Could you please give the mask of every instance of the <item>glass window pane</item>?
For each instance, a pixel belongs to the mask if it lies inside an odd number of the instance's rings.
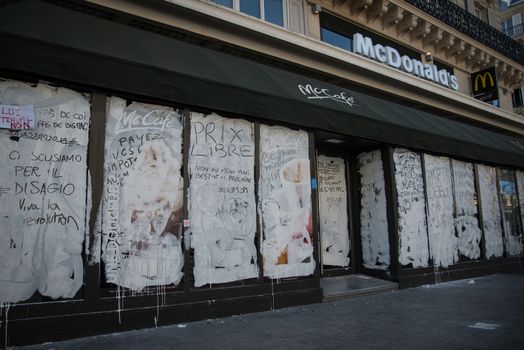
[[[283,8],[282,0],[265,0],[264,2],[265,20],[274,24],[282,26],[284,25],[284,21]]]
[[[513,170],[501,169],[499,167],[499,181],[500,197],[504,230],[506,253],[511,256],[520,255],[522,252],[522,231],[520,225],[520,215],[518,205],[518,199],[516,191],[515,177],[515,173]]]
[[[343,49],[350,51],[351,51],[351,47],[352,45],[351,40],[350,38],[332,31],[328,29],[322,27],[321,32],[321,39],[322,41]]]
[[[224,6],[226,6],[232,8],[233,8],[233,0],[211,0],[211,2]]]
[[[260,1],[258,0],[241,0],[240,3],[240,11],[249,15],[260,18],[261,17],[260,10]]]

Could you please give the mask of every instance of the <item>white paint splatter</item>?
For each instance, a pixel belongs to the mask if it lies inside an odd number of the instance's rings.
[[[195,263],[194,270],[195,286],[216,283],[222,283],[258,277],[257,256],[255,243],[256,213],[254,178],[254,124],[244,120],[223,118],[217,114],[205,115],[198,113],[191,113],[191,135],[189,163],[190,181],[191,185],[188,192],[189,202],[189,214],[192,231],[191,245],[194,249]]]
[[[480,243],[482,235],[477,217],[478,213],[476,195],[473,164],[456,160],[452,160],[453,189],[455,198],[456,208],[455,228],[458,236],[458,248],[460,254],[471,259],[476,259],[480,258]]]
[[[393,156],[395,165],[395,178],[398,202],[399,256],[399,262],[403,265],[407,265],[411,264],[414,268],[429,266],[429,256],[428,241],[426,219],[426,209],[422,168],[420,155],[405,149],[395,149]]]
[[[259,209],[263,234],[261,238],[261,252],[264,259],[264,275],[273,278],[312,275],[316,266],[313,257],[311,210],[311,194],[308,133],[304,131],[295,131],[283,127],[260,125],[260,156]]]
[[[360,213],[361,225],[362,258],[364,266],[370,269],[379,269],[384,270],[388,268],[390,264],[389,242],[387,218],[387,212],[384,176],[380,150],[369,152],[358,155],[361,189],[361,213]]]
[[[343,158],[331,157],[320,155],[317,160],[319,200],[320,229],[322,252],[322,263],[326,265],[346,267],[349,266],[350,260],[349,256],[350,246],[348,224],[347,199],[347,194],[345,172],[345,163]]]
[[[428,229],[429,245],[431,257],[435,266],[447,267],[458,261],[458,245],[454,226],[453,211],[454,205],[453,200],[450,161],[450,158],[425,155],[425,171],[428,202]]]
[[[485,244],[485,250],[486,258],[497,257],[501,257],[503,254],[503,240],[501,222],[500,205],[498,195],[496,173],[496,168],[484,165],[479,165],[478,168],[481,208],[483,221]]]

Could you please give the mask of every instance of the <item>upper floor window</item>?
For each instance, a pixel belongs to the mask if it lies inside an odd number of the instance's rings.
[[[523,31],[522,18],[520,13],[513,15],[512,17],[501,22],[501,31],[505,34],[511,37],[513,37],[518,36],[523,34]]]
[[[519,3],[524,3],[524,0],[499,0],[500,10],[503,11],[507,9],[509,7],[515,5]]]
[[[209,0],[211,2],[228,7],[254,17],[256,17],[266,21],[280,26],[284,26],[284,12],[285,0]]]

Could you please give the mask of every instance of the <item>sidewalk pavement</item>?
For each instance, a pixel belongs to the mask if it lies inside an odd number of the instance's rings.
[[[298,349],[302,350],[317,349],[509,349],[524,349],[524,274],[501,274],[403,290],[382,294],[251,314],[128,332],[18,348],[26,350],[76,349],[118,350],[141,349],[153,350],[160,349],[272,349]]]

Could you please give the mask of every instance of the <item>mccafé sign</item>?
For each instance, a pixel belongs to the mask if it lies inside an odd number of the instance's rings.
[[[456,91],[459,87],[457,77],[444,69],[439,70],[434,64],[423,63],[418,59],[412,58],[406,55],[401,56],[399,52],[394,48],[378,44],[373,44],[372,39],[356,32],[353,36],[353,52],[362,55],[406,72],[434,82],[452,89]]]
[[[482,101],[486,102],[490,102],[494,100],[498,99],[498,90],[496,76],[496,72],[495,67],[491,67],[474,73],[471,76],[472,89],[473,97]]]

